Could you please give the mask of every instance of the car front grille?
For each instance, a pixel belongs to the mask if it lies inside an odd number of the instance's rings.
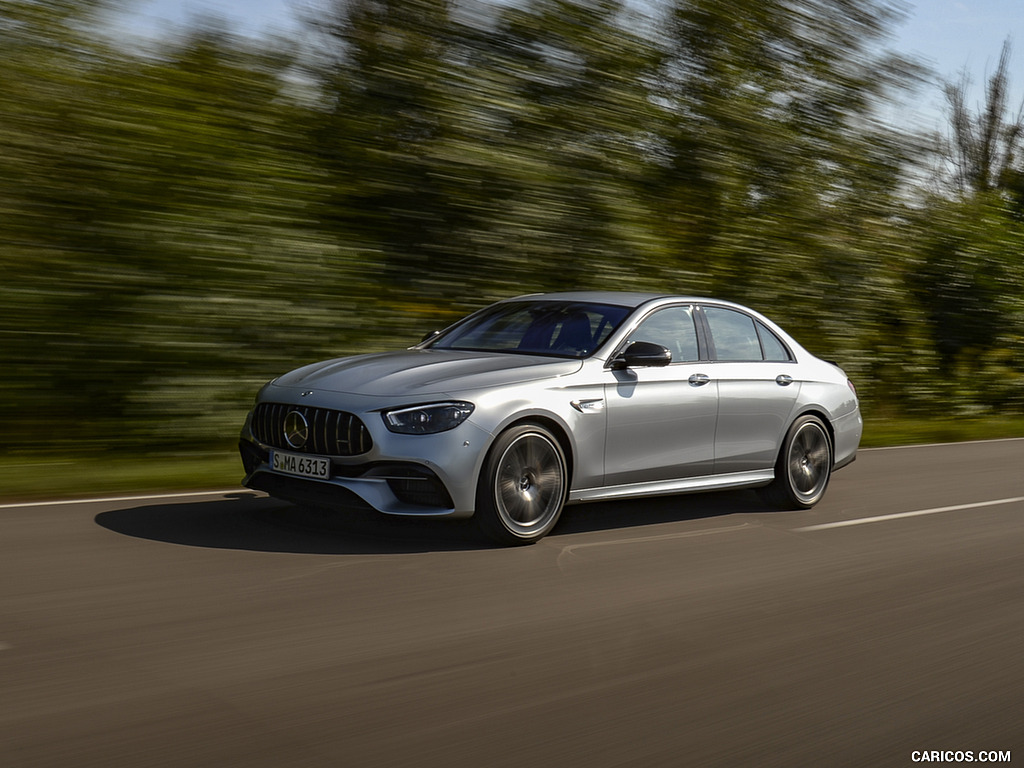
[[[364,454],[372,448],[372,438],[362,421],[356,416],[347,412],[320,408],[273,403],[260,403],[254,408],[251,424],[254,437],[263,444],[286,450],[330,456],[354,456]],[[294,411],[302,415],[308,427],[305,443],[297,447],[285,439],[285,421],[288,414]]]

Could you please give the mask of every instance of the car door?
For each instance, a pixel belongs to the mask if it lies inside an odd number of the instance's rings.
[[[711,354],[715,361],[709,370],[718,386],[719,405],[715,449],[714,473],[719,474],[764,469],[774,466],[782,440],[792,420],[801,385],[796,376],[796,365],[790,352],[783,342],[762,323],[748,314],[726,307],[703,306],[701,310],[707,329]]]
[[[676,479],[711,474],[714,463],[714,440],[718,406],[717,384],[707,375],[708,363],[701,360],[694,306],[674,305],[656,310],[642,321],[626,342],[646,341],[662,345],[672,352],[672,363],[663,367],[641,367],[606,371],[613,380],[606,384],[607,424],[605,455],[605,486]]]

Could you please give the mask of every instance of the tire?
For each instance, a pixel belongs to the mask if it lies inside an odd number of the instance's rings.
[[[569,482],[566,459],[558,440],[547,430],[536,424],[524,424],[511,427],[499,436],[488,454],[478,484],[475,517],[483,534],[499,545],[512,546],[534,543],[549,533],[558,521],[569,491]]]
[[[830,479],[833,461],[831,439],[822,421],[815,416],[805,415],[797,419],[791,426],[785,438],[775,466],[775,478],[770,485],[760,490],[762,497],[772,506],[784,509],[808,509],[818,503],[824,495]]]

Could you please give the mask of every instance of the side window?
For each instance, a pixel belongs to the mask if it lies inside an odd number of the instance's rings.
[[[705,307],[704,312],[711,332],[717,361],[758,361],[763,360],[762,350],[754,320],[747,315],[733,310],[715,307]]]
[[[760,338],[765,360],[775,362],[784,362],[791,361],[792,357],[788,350],[780,339],[765,326],[761,323],[757,323],[757,328]]]
[[[630,341],[647,341],[666,347],[672,353],[672,362],[699,360],[698,344],[692,306],[671,306],[655,312],[642,322],[631,336]]]

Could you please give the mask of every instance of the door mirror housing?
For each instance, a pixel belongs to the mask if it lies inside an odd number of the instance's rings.
[[[669,365],[672,359],[671,352],[665,347],[655,343],[642,341],[636,341],[631,343],[615,358],[611,362],[611,369],[616,370],[634,367],[663,367]]]

